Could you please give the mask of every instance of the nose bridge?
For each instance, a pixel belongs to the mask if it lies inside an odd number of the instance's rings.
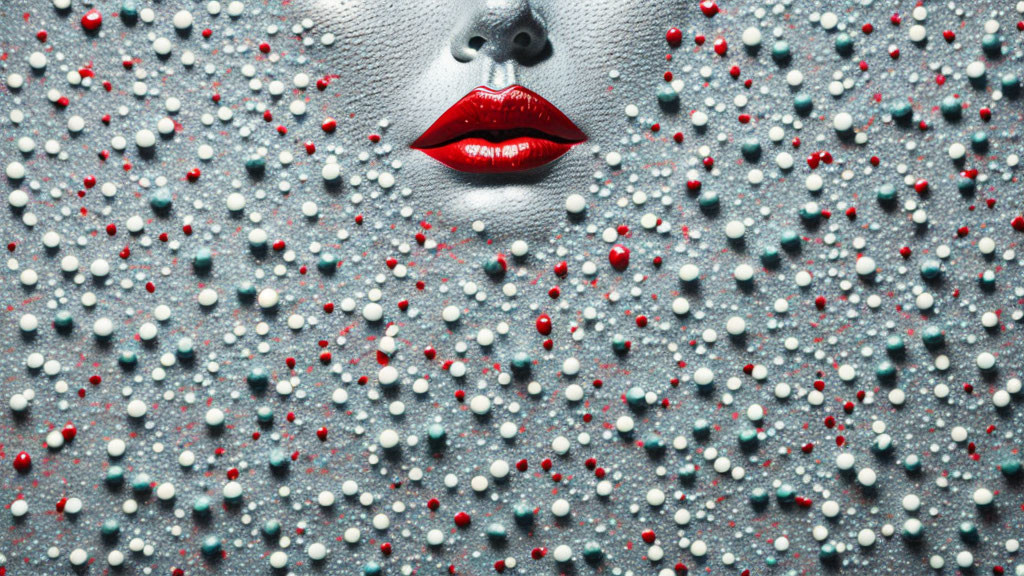
[[[471,2],[463,0],[472,5],[463,17],[453,36],[452,54],[459,61],[468,62],[484,54],[496,62],[515,60],[526,64],[533,63],[546,49],[548,40],[544,24],[529,0],[486,0]]]

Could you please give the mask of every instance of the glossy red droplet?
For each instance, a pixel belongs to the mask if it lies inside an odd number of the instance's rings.
[[[32,461],[30,456],[27,452],[23,451],[16,455],[13,461],[13,466],[16,471],[20,473],[26,473],[31,469]]]
[[[670,46],[677,47],[681,44],[682,40],[682,32],[677,28],[673,27],[668,30],[666,34],[666,40]]]
[[[621,272],[627,268],[629,264],[630,252],[628,248],[620,244],[615,244],[609,252],[609,262],[614,269]]]
[[[82,16],[81,22],[82,28],[89,32],[93,32],[99,29],[102,24],[102,15],[97,9],[92,9]]]
[[[536,320],[536,328],[539,333],[546,336],[550,334],[552,330],[552,322],[550,317],[546,314],[541,314]]]
[[[454,516],[454,521],[457,527],[464,528],[470,525],[471,521],[470,515],[465,512],[459,512]]]

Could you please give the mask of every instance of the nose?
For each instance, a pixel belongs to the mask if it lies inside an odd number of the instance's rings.
[[[497,62],[513,61],[527,65],[534,64],[544,59],[550,51],[547,31],[541,18],[531,6],[530,0],[461,0],[474,5],[466,14],[454,33],[451,47],[452,57],[461,62],[469,62],[483,55]]]

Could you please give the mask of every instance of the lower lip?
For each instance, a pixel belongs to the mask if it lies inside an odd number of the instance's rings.
[[[454,141],[438,147],[419,149],[424,153],[445,165],[459,171],[473,173],[498,173],[524,171],[539,167],[558,159],[576,144],[555,141],[532,137],[518,137],[498,142],[494,142],[481,138],[470,137]]]

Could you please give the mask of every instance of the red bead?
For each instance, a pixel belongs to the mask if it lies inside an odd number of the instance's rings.
[[[554,266],[553,270],[556,276],[561,277],[565,277],[568,272],[568,266],[566,261],[562,261]]]
[[[465,512],[459,512],[454,516],[454,521],[457,527],[464,528],[470,525],[471,521],[470,515]]]
[[[1011,225],[1013,229],[1019,232],[1024,232],[1024,217],[1020,216],[1015,216],[1011,221]]]
[[[73,424],[69,423],[61,430],[61,434],[65,441],[66,442],[70,442],[76,437],[77,433],[77,428]]]
[[[681,44],[682,40],[682,32],[677,28],[672,27],[668,30],[666,34],[666,40],[670,46],[677,47]]]
[[[951,30],[945,30],[942,34],[944,39],[948,42],[946,43],[952,43],[956,38],[956,37],[955,33]]]
[[[656,539],[656,535],[654,531],[650,529],[642,531],[641,537],[644,542],[648,544],[653,544]]]
[[[102,15],[97,9],[92,9],[82,16],[81,22],[82,28],[89,32],[93,32],[99,29],[102,24]]]
[[[914,186],[914,190],[920,195],[926,194],[929,189],[929,185],[928,180],[920,179],[915,182]]]
[[[390,555],[392,552],[392,546],[389,542],[385,542],[381,544],[380,549],[382,554],[386,555]]]
[[[260,52],[264,53],[265,54],[270,52],[271,48],[269,44],[264,42],[260,44],[259,48]]]
[[[20,473],[27,473],[31,468],[32,463],[30,455],[27,452],[23,451],[16,455],[13,461],[13,466],[16,471]]]
[[[202,31],[202,37],[207,39],[211,37],[212,35],[212,30],[208,28]]]
[[[39,42],[46,42],[46,41],[48,37],[48,33],[44,30],[41,30],[37,32],[36,37]]]
[[[328,434],[328,429],[325,427],[321,427],[317,429],[316,434],[319,440],[326,441]]]
[[[815,305],[820,311],[820,309],[824,309],[826,305],[826,300],[824,296],[818,296],[815,300]]]
[[[866,35],[870,35],[873,31],[874,29],[872,24],[868,23],[867,23],[862,26],[862,32]]]
[[[323,131],[329,133],[333,133],[337,127],[337,123],[335,119],[329,117],[325,119],[321,126]]]
[[[550,318],[547,314],[543,314],[536,319],[536,328],[539,333],[546,336],[550,334],[552,330],[552,322]]]
[[[992,113],[990,109],[986,107],[982,107],[984,108],[979,109],[979,115],[982,120],[987,122],[991,119]]]
[[[436,498],[430,498],[427,503],[427,507],[432,511],[436,511],[440,506],[440,501]]]
[[[535,560],[540,560],[545,556],[547,551],[546,548],[540,547],[536,547],[531,552],[531,557]]]
[[[673,136],[673,140],[677,143],[682,143],[684,139],[684,136],[682,132],[676,132]]]
[[[516,469],[520,472],[526,472],[528,469],[528,462],[526,459],[522,459],[515,463]]]
[[[609,262],[614,269],[621,272],[627,268],[629,264],[630,252],[628,248],[620,244],[615,244],[609,252]]]
[[[724,38],[717,38],[714,43],[713,47],[716,54],[720,56],[725,56],[727,52],[728,48],[728,44]]]
[[[641,328],[647,327],[646,326],[648,322],[648,321],[645,315],[640,315],[636,317],[636,325]]]
[[[719,8],[715,2],[711,0],[703,0],[699,6],[701,11],[706,17],[711,18],[719,13]]]

